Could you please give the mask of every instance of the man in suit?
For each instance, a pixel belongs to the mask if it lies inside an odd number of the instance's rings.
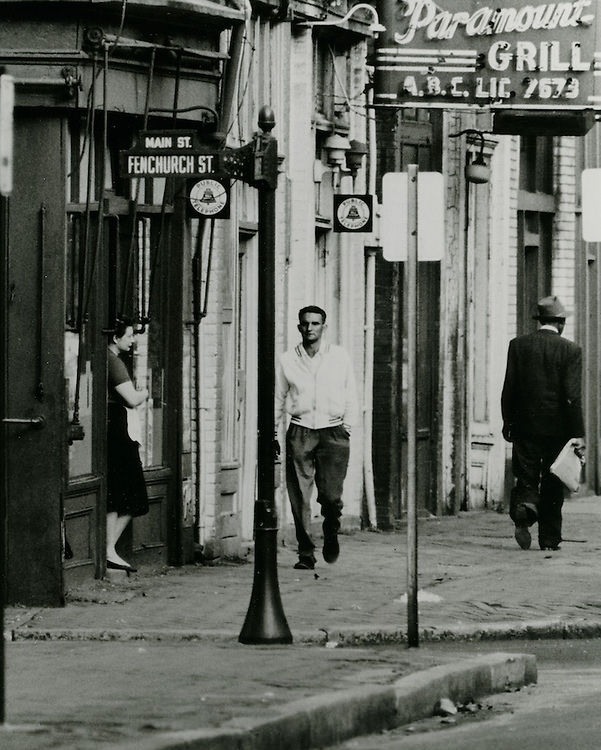
[[[539,329],[534,333],[519,336],[510,342],[507,360],[507,366],[501,401],[503,421],[503,437],[513,443],[512,468],[516,483],[511,492],[510,505],[510,516],[515,525],[515,539],[523,550],[531,546],[530,526],[538,521],[538,541],[541,549],[558,549],[562,538],[562,511],[564,488],[559,479],[549,472],[549,468],[567,441],[574,438],[577,449],[584,450],[584,426],[581,402],[582,351],[578,345],[561,337],[565,325],[566,311],[557,296],[550,296],[539,300],[536,318],[539,322]]]

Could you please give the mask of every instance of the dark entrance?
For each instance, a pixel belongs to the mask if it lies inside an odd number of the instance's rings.
[[[404,428],[406,424],[406,301],[404,264],[387,262],[378,257],[376,268],[376,313],[374,367],[374,413],[373,454],[378,522],[383,529],[392,525],[404,514],[406,489],[406,452],[407,438]],[[418,509],[436,513],[436,458],[437,426],[436,407],[438,391],[440,264],[436,262],[420,262],[418,273],[419,292],[418,369],[418,441],[417,450],[418,472]],[[392,113],[380,113],[380,137],[385,146],[381,150],[380,174],[390,171],[406,171],[408,164],[417,164],[420,171],[440,170],[439,114],[423,110],[405,110]]]
[[[99,576],[104,565],[106,378],[106,338],[117,316],[126,315],[135,320],[136,342],[128,363],[135,385],[149,389],[150,399],[138,408],[142,429],[140,451],[150,502],[149,514],[135,519],[121,539],[123,555],[134,555],[138,563],[167,563],[169,546],[168,530],[170,511],[176,507],[177,419],[180,394],[180,366],[167,367],[167,362],[181,363],[181,357],[169,358],[170,344],[181,336],[181,314],[170,317],[169,299],[181,299],[181,294],[168,294],[171,283],[178,286],[176,250],[172,245],[173,225],[173,190],[162,180],[121,181],[117,169],[117,152],[131,142],[133,124],[130,119],[113,117],[109,131],[104,187],[95,179],[96,200],[102,198],[102,216],[89,209],[86,169],[90,161],[98,165],[98,159],[85,160],[85,139],[77,122],[70,127],[70,174],[67,185],[72,199],[67,206],[65,353],[65,375],[68,391],[68,413],[84,427],[84,440],[73,440],[68,451],[68,475],[64,509],[65,535],[73,556],[65,561],[68,584],[93,570]],[[78,321],[83,319],[83,335],[78,334]],[[99,220],[103,229],[98,237]]]
[[[15,119],[14,188],[5,217],[8,224],[6,281],[1,293],[6,296],[6,332],[3,340],[7,394],[7,417],[14,419],[36,419],[38,424],[5,424],[7,515],[7,565],[6,594],[9,602],[36,605],[59,605],[63,599],[63,577],[61,555],[61,527],[65,437],[64,386],[62,375],[62,310],[63,288],[62,264],[56,248],[62,249],[64,233],[63,165],[60,148],[62,124],[58,116],[34,117],[17,111]]]
[[[527,333],[536,330],[536,322],[532,319],[538,299],[551,293],[552,245],[552,227],[555,208],[555,198],[553,194],[553,139],[549,137],[522,136],[520,140],[520,187],[518,209],[518,259],[517,282],[517,334]]]

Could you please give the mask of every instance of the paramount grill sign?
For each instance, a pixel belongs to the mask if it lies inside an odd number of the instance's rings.
[[[216,152],[198,151],[196,144],[196,134],[192,131],[142,131],[139,136],[138,143],[130,150],[120,152],[121,175],[128,178],[145,177],[166,177],[170,176],[193,177],[203,177],[218,172],[220,165],[220,155]]]
[[[491,4],[478,0],[401,0],[399,11],[394,0],[386,0],[382,15],[387,31],[377,39],[376,60],[377,82],[375,100],[377,105],[448,108],[484,105],[493,109],[516,108],[536,110],[570,109],[574,110],[601,109],[601,72],[600,27],[601,3],[596,0],[576,0],[572,2]]]

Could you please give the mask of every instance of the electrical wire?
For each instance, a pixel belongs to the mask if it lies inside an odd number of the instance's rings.
[[[114,40],[111,45],[110,48],[109,56],[112,55],[113,51],[118,47],[121,36],[123,32],[124,25],[128,0],[122,0],[121,15],[119,28]]]
[[[109,50],[105,46],[103,85],[102,133],[101,156],[101,165],[102,173],[99,181],[98,212],[98,223],[94,255],[92,257],[92,262],[86,295],[84,299],[84,315],[87,314],[88,306],[94,279],[96,263],[103,237],[104,225],[104,204],[107,157],[108,109],[107,103],[108,89],[108,68]]]
[[[127,5],[128,0],[122,0],[121,16],[119,29],[114,41],[110,44],[109,57],[111,56],[118,45],[123,30]],[[87,111],[87,116],[89,116],[90,110],[89,104],[92,91],[95,85],[96,80],[100,75],[102,68],[99,69],[93,78],[88,91],[86,107]],[[86,134],[83,141],[77,163],[81,164],[87,145],[87,123],[86,126]],[[72,172],[69,172],[67,176],[68,178],[72,176]]]
[[[80,266],[80,275],[78,287],[78,300],[77,333],[82,336],[84,317],[83,303],[87,273],[87,261],[90,229],[91,207],[92,175],[93,143],[95,100],[95,92],[97,55],[93,54],[92,81],[89,97],[86,121],[86,129],[84,135],[84,141],[88,147],[88,166],[86,184],[84,235],[82,244],[83,256]],[[84,157],[82,152],[80,160]]]
[[[166,211],[167,203],[173,203],[173,190],[174,186],[173,179],[170,175],[165,181],[158,234],[151,260],[147,309],[142,319],[142,323],[149,322],[153,299],[153,293],[155,286],[156,274],[161,256],[161,252],[166,221]],[[178,53],[174,91],[173,105],[172,128],[176,129],[180,89],[183,48],[179,47]]]
[[[102,71],[100,67],[96,73],[95,70],[95,54],[93,60],[93,69],[92,78],[86,99],[86,121],[84,135],[84,139],[82,143],[78,159],[76,164],[80,165],[83,159],[88,143],[88,136],[89,120],[95,107],[90,105],[91,100],[97,79]],[[68,179],[74,174],[73,173],[72,171],[67,174]]]
[[[88,116],[86,120],[86,132],[83,138],[88,140],[89,146],[89,153],[87,177],[84,234],[81,250],[83,255],[79,263],[80,275],[78,286],[78,309],[76,329],[78,336],[78,343],[75,388],[72,423],[74,425],[79,425],[79,408],[81,384],[81,375],[83,368],[83,348],[82,344],[83,332],[86,319],[86,311],[85,307],[87,272],[87,259],[89,246],[91,210],[92,172],[93,137],[94,127],[95,91],[97,54],[93,54],[92,83],[88,101]]]
[[[141,178],[137,178],[136,185],[131,213],[131,230],[126,262],[126,271],[122,288],[122,293],[120,303],[121,313],[124,310],[125,300],[130,277],[135,243],[137,235],[137,216],[139,197],[141,182]],[[143,130],[146,130],[150,111],[150,99],[153,80],[157,49],[154,45],[151,50],[151,55],[146,90],[146,97],[143,121]]]

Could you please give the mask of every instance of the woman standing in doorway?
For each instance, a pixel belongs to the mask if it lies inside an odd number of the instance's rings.
[[[133,321],[122,317],[116,321],[114,331],[109,335],[108,352],[108,407],[107,430],[107,531],[106,565],[108,569],[125,570],[128,574],[137,570],[116,553],[116,544],[132,518],[148,513],[148,500],[138,448],[139,436],[135,432],[135,408],[149,397],[147,389],[136,389],[125,363],[119,355],[130,350],[134,342]]]

